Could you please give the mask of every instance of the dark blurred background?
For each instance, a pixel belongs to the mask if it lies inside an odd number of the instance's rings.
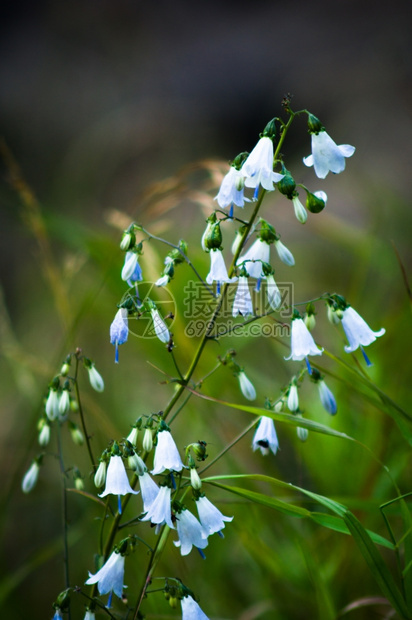
[[[403,339],[410,336],[407,299],[392,241],[407,271],[411,264],[412,63],[411,2],[326,1],[298,2],[149,2],[118,0],[3,3],[0,44],[0,102],[1,134],[40,204],[55,259],[63,273],[77,318],[69,333],[63,331],[41,265],[41,254],[5,164],[1,163],[0,214],[2,381],[0,440],[5,507],[2,519],[4,548],[0,594],[9,618],[46,618],[52,615],[50,604],[61,586],[58,542],[51,544],[44,558],[34,555],[51,538],[59,540],[59,511],[46,485],[39,485],[37,500],[21,496],[20,481],[36,451],[35,426],[47,385],[68,350],[80,343],[96,361],[113,392],[104,405],[118,416],[104,428],[106,438],[139,415],[136,398],[143,400],[150,411],[160,407],[157,391],[135,387],[131,361],[136,359],[136,343],[124,355],[122,387],[117,392],[107,331],[120,295],[118,242],[123,220],[139,218],[173,240],[192,233],[195,247],[217,188],[200,179],[204,193],[198,204],[187,196],[196,189],[197,176],[186,167],[195,161],[227,162],[242,150],[251,150],[267,121],[282,113],[280,102],[286,93],[292,93],[292,109],[306,108],[319,117],[337,143],[350,143],[357,149],[344,174],[319,182],[300,160],[311,151],[304,120],[292,130],[283,152],[290,169],[314,190],[325,189],[330,197],[324,219],[311,217],[303,233],[292,217],[279,215],[289,246],[304,265],[295,273],[303,298],[340,286],[360,312],[368,315],[375,330],[384,325],[392,336],[392,358],[377,354],[376,379],[389,382],[392,395],[406,400],[410,365],[394,368],[394,359],[410,360]],[[284,548],[282,569],[266,558],[285,532],[270,533],[271,514],[260,530],[254,512],[247,517],[253,535],[267,536],[261,544],[267,565],[258,564],[250,535],[239,533],[246,555],[237,546],[230,566],[222,567],[221,580],[232,570],[228,587],[221,583],[209,613],[214,617],[253,619],[317,617],[307,557],[328,541],[315,539],[303,562],[300,547]],[[339,585],[334,604],[338,610],[358,595],[379,593],[371,580],[358,593],[359,579],[349,586]],[[166,177],[176,189],[166,206],[157,207],[151,190]],[[250,356],[256,364],[254,379],[265,392],[269,369],[256,350]],[[351,573],[351,554],[339,569],[337,561],[327,567],[325,580],[330,584],[338,570]],[[311,475],[321,486],[325,463],[312,461]],[[342,469],[336,463],[336,494],[346,492]],[[288,378],[291,370],[274,370],[277,391]],[[280,462],[281,476],[297,464],[288,462],[285,450]],[[91,555],[83,555],[77,579],[82,580]],[[372,490],[368,464],[364,472],[365,494]],[[75,498],[75,514],[84,516],[84,505]],[[308,615],[297,609],[294,600],[308,606]],[[133,387],[133,406],[124,390]],[[150,374],[146,364],[141,372],[145,382]],[[351,423],[360,429],[352,406]],[[203,600],[213,597],[204,584]],[[222,444],[233,436],[222,430]],[[57,494],[58,477],[49,481]],[[253,607],[257,599],[264,601],[262,609]],[[75,533],[75,548],[82,535]],[[297,533],[285,536],[294,541]]]

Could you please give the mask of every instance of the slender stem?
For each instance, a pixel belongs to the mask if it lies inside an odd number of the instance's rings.
[[[77,355],[75,355],[76,362],[74,379],[74,383],[76,395],[83,432],[85,437],[86,445],[88,450],[89,456],[94,474],[97,469],[97,466],[93,454],[90,441],[90,438],[86,428],[85,419],[83,410],[81,402],[80,393],[78,382],[79,359]]]
[[[63,538],[63,544],[64,576],[66,589],[70,588],[69,563],[68,538],[68,525],[67,502],[66,477],[66,473],[64,465],[62,448],[61,433],[61,424],[59,420],[57,427],[57,432],[58,450],[60,471],[62,479],[62,516]],[[71,616],[70,603],[68,606],[68,618],[70,620]]]
[[[204,473],[207,470],[219,460],[234,446],[257,424],[260,418],[255,419],[231,442],[213,459],[202,469],[198,471],[199,475]]]

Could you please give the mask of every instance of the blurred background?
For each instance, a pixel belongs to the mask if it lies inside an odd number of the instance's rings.
[[[286,198],[271,194],[262,213],[277,229],[297,260],[293,271],[276,263],[276,279],[294,282],[296,299],[303,300],[332,290],[343,294],[375,330],[385,326],[387,335],[367,350],[374,363],[368,376],[407,411],[410,407],[410,305],[397,254],[410,277],[411,259],[412,64],[409,1],[392,4],[350,0],[279,3],[259,0],[245,5],[230,1],[144,3],[130,0],[6,3],[2,9],[0,48],[0,110],[2,130],[0,347],[2,508],[1,605],[7,618],[52,618],[52,602],[64,587],[61,537],[60,482],[54,435],[36,490],[26,497],[21,491],[21,479],[38,450],[36,426],[49,383],[69,351],[79,347],[93,360],[107,383],[104,395],[93,393],[84,374],[80,380],[95,453],[100,453],[111,439],[123,438],[137,417],[164,408],[173,390],[147,361],[171,376],[174,368],[159,341],[133,338],[120,349],[120,364],[116,367],[107,332],[125,288],[119,277],[123,258],[118,246],[122,231],[133,219],[176,244],[181,236],[189,242],[189,255],[205,277],[209,259],[200,249],[200,238],[227,164],[238,152],[252,149],[267,121],[282,114],[281,99],[291,92],[293,110],[306,108],[319,117],[335,141],[357,146],[343,174],[320,180],[301,161],[311,150],[304,117],[294,123],[283,150],[287,166],[298,181],[330,195],[326,210],[300,226]],[[224,541],[211,539],[205,563],[193,553],[185,560],[171,547],[158,574],[179,576],[197,595],[207,616],[226,620],[333,618],[357,598],[382,596],[350,538],[212,490],[207,494],[226,514],[235,516]],[[280,453],[266,457],[251,452],[249,434],[208,473],[265,473],[346,502],[366,526],[387,535],[377,507],[397,495],[384,471],[361,446],[312,433],[303,445],[289,427],[278,425]],[[368,393],[332,362],[325,360],[329,384],[339,401],[339,414],[332,420],[319,406],[315,386],[306,382],[300,396],[307,416],[351,435],[366,445],[388,466],[402,493],[410,491],[410,448],[392,419],[368,401]],[[276,398],[299,366],[283,362],[287,340],[230,338],[208,348],[197,374],[200,379],[231,346],[257,389],[259,407],[266,397]],[[251,421],[251,415],[192,398],[174,429],[181,446],[204,438],[212,458]],[[98,539],[98,507],[74,493],[69,502],[71,573],[72,585],[82,585],[92,567]],[[202,389],[211,396],[246,404],[231,373],[223,367]],[[336,355],[343,356],[343,335],[326,322],[326,313],[319,311],[316,340]],[[67,466],[79,466],[89,492],[94,493],[85,449],[73,445],[63,436]],[[150,242],[141,261],[146,279],[158,279],[167,249]],[[175,334],[183,328],[184,286],[190,271],[181,266],[169,288],[177,303]],[[144,610],[148,618],[179,617],[159,595],[153,595]],[[197,339],[181,339],[175,353],[184,370],[196,349]],[[347,613],[353,619],[385,617],[388,607],[376,605]],[[132,594],[142,578],[137,561],[126,568],[126,581]],[[73,595],[73,618],[83,618],[84,600]],[[225,249],[228,254],[233,233],[227,227]],[[249,483],[249,488],[273,493],[273,489]],[[391,567],[396,568],[392,554],[383,553]],[[306,505],[301,496],[282,497]],[[394,529],[399,525],[395,507],[392,516]]]

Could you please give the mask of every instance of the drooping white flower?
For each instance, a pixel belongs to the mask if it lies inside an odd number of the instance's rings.
[[[120,308],[116,314],[114,319],[110,327],[110,343],[115,345],[115,363],[119,363],[118,346],[126,342],[128,338],[128,311],[124,308]]]
[[[94,483],[97,488],[100,488],[105,484],[106,478],[107,465],[105,460],[101,460],[98,467],[94,477]]]
[[[329,414],[334,415],[337,413],[337,403],[335,398],[332,392],[326,384],[324,380],[320,379],[317,383],[320,399],[322,404],[324,408]]]
[[[33,489],[37,482],[39,474],[40,468],[39,462],[35,459],[28,470],[25,474],[22,481],[22,491],[27,494]]]
[[[87,610],[84,617],[84,620],[95,620],[96,617],[94,612],[89,610]]]
[[[165,429],[160,429],[157,435],[157,443],[154,457],[153,470],[150,472],[154,475],[159,474],[166,470],[169,470],[178,472],[182,470],[183,464],[174,440],[169,430]]]
[[[164,321],[161,317],[159,311],[155,308],[151,308],[151,314],[153,322],[153,325],[156,335],[160,341],[164,343],[168,343],[170,339],[170,334],[168,329]]]
[[[133,426],[127,438],[127,442],[128,441],[134,446],[132,447],[136,447],[139,430],[137,427],[138,426]]]
[[[287,401],[287,405],[290,411],[293,412],[297,411],[299,408],[299,403],[298,390],[297,386],[293,382],[291,386],[290,385]]]
[[[138,262],[138,256],[136,252],[126,252],[124,264],[121,274],[121,279],[129,284],[129,286],[133,286],[134,283],[143,279],[142,275],[142,271],[140,266]]]
[[[202,610],[198,604],[190,595],[186,595],[181,601],[182,613],[182,620],[210,620]]]
[[[292,198],[292,199],[295,215],[298,221],[303,224],[307,221],[308,214],[305,208],[301,202],[298,196],[297,195]]]
[[[98,588],[100,595],[102,595],[113,592],[121,599],[124,585],[124,571],[125,557],[119,553],[114,551],[103,566],[97,573],[93,575],[89,572],[89,578],[85,583],[88,585],[98,584]]]
[[[279,445],[273,419],[266,416],[262,416],[253,438],[252,447],[255,452],[258,448],[263,455],[267,455],[270,449],[276,455]]]
[[[245,398],[251,401],[256,400],[256,391],[252,383],[246,375],[244,371],[241,370],[237,375],[241,391]]]
[[[285,176],[273,171],[273,161],[274,157],[273,142],[269,137],[265,136],[260,139],[243,164],[241,171],[245,178],[245,186],[258,189],[260,185],[269,192],[275,189],[273,184],[280,181]]]
[[[286,246],[278,238],[274,243],[275,248],[281,261],[288,266],[294,266],[295,262],[294,256]]]
[[[171,278],[167,275],[163,275],[165,276],[161,276],[156,282],[155,285],[159,287],[163,287],[167,285],[169,283],[170,279]]]
[[[45,406],[46,414],[50,421],[55,420],[59,415],[59,405],[60,401],[59,396],[57,389],[51,387],[49,391]]]
[[[248,278],[245,276],[239,276],[238,285],[232,309],[232,316],[236,318],[239,315],[246,317],[254,314],[253,305],[248,283]]]
[[[318,348],[310,332],[301,318],[293,318],[291,325],[291,355],[284,359],[288,360],[292,359],[296,361],[300,361],[306,358],[310,355],[322,355],[323,349]]]
[[[49,441],[50,441],[51,429],[50,425],[46,419],[41,419],[40,425],[39,426],[39,430],[38,441],[39,445],[43,447],[47,445],[48,445]]]
[[[67,389],[63,389],[60,395],[59,400],[59,413],[60,417],[64,416],[67,411],[69,410],[70,404],[70,399],[69,392]]]
[[[146,471],[139,475],[139,481],[141,492],[142,499],[143,503],[143,512],[147,513],[156,499],[159,493],[159,488],[158,486],[151,477],[149,473]]]
[[[102,377],[95,367],[94,363],[90,366],[87,366],[86,368],[88,372],[89,376],[89,380],[91,385],[96,391],[101,392],[104,390],[104,382]]]
[[[173,541],[176,547],[180,547],[181,555],[184,556],[189,554],[193,545],[199,549],[203,549],[208,545],[207,534],[200,523],[192,513],[187,509],[185,508],[176,515],[176,526],[179,539],[178,541]]]
[[[206,278],[206,282],[210,285],[214,282],[217,282],[217,289],[219,295],[220,289],[222,283],[231,283],[236,281],[237,277],[229,278],[225,264],[222,252],[218,249],[212,249],[210,252],[211,263],[210,270]]]
[[[274,310],[278,309],[281,303],[281,294],[272,274],[266,276],[266,288],[267,300],[270,307]]]
[[[355,147],[346,144],[338,146],[328,134],[326,131],[323,130],[318,133],[311,133],[311,140],[312,154],[302,160],[307,167],[314,166],[315,172],[318,178],[325,178],[329,171],[336,173],[342,172],[345,168],[345,158],[352,156],[355,151]]]
[[[133,490],[129,482],[123,460],[120,455],[111,455],[107,470],[105,491],[98,497],[104,497],[109,494],[118,495],[125,495],[129,493],[138,494],[138,491]]]
[[[204,496],[201,496],[196,500],[196,504],[200,522],[205,532],[209,535],[219,532],[225,527],[225,522],[231,522],[234,518],[225,516]]]
[[[347,306],[343,312],[341,320],[349,344],[344,347],[346,352],[350,353],[356,350],[360,346],[367,346],[375,341],[377,337],[384,335],[385,329],[383,328],[375,332],[371,330],[371,329],[361,316],[350,306]]]
[[[140,519],[143,521],[150,521],[152,523],[160,526],[166,524],[172,529],[176,529],[172,521],[171,510],[171,489],[167,486],[161,486],[155,498],[149,506],[146,515]]]
[[[264,278],[264,273],[262,269],[262,263],[270,263],[270,245],[266,242],[259,238],[258,238],[247,251],[247,252],[237,260],[237,265],[243,264],[249,276],[258,279]]]
[[[230,171],[225,176],[222,182],[218,193],[215,198],[222,209],[235,205],[239,207],[244,207],[244,203],[250,201],[249,199],[244,197],[245,178],[242,172],[231,165]]]

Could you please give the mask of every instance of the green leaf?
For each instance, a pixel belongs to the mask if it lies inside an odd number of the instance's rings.
[[[344,534],[350,535],[351,533],[345,522],[342,518],[323,513],[311,512],[310,517],[314,522],[327,528]],[[369,530],[366,530],[375,543],[390,549],[394,550],[395,548],[393,544],[385,538],[376,533]]]
[[[258,492],[251,491],[237,487],[233,487],[224,485],[216,485],[227,491],[251,501],[279,511],[290,516],[301,517],[310,517],[310,511],[298,506],[296,506]]]

